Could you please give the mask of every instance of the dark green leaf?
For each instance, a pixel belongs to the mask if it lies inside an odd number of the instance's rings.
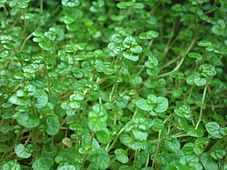
[[[132,53],[126,52],[124,52],[123,55],[126,59],[133,61],[138,61],[139,60],[139,56],[136,55]]]
[[[154,107],[154,111],[158,113],[162,113],[166,111],[168,107],[169,103],[168,104],[168,99],[164,97],[157,97],[157,104],[155,108]]]
[[[153,39],[158,37],[159,35],[159,33],[155,31],[149,31],[147,32],[141,33],[139,36],[139,38],[144,40],[145,39]]]
[[[217,164],[215,163],[207,153],[203,153],[205,154],[202,154],[201,159],[201,161],[205,170],[218,170]]]
[[[141,98],[139,98],[138,100],[137,98],[135,105],[136,103],[136,106],[142,110],[149,111],[151,109],[149,105],[145,99]]]
[[[132,6],[133,4],[133,2],[121,2],[117,4],[117,7],[121,9],[127,9],[127,8]]]
[[[98,149],[93,153],[91,157],[91,162],[97,167],[95,168],[102,169],[106,169],[108,168],[110,163],[110,159],[108,154],[106,150],[100,148]]]
[[[14,149],[16,154],[18,157],[27,159],[28,158],[31,156],[32,150],[31,146],[26,146],[26,148],[23,144],[19,144],[17,145],[16,145]]]
[[[35,159],[35,160],[32,165],[32,168],[35,170],[50,170],[53,168],[51,168],[54,164],[54,162],[52,158],[50,157],[42,157]]]
[[[124,164],[126,164],[129,160],[128,155],[127,157],[127,152],[125,150],[121,149],[116,149],[114,152],[116,156],[116,159],[120,162]]]
[[[216,122],[208,122],[205,126],[207,131],[212,137],[217,138],[222,138],[222,135],[220,133],[220,127],[218,123]]]
[[[47,133],[47,134],[51,135],[55,135],[59,132],[60,128],[60,124],[58,118],[55,116],[50,116],[46,118],[45,123],[45,130]]]
[[[19,114],[16,118],[17,122],[22,126],[26,127],[27,128],[34,128],[38,126],[40,122],[41,121],[37,118],[39,117],[34,116],[30,113],[19,113]]]

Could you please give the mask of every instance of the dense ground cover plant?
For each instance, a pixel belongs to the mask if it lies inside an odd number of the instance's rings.
[[[0,0],[0,45],[0,170],[13,170],[28,169],[41,170],[56,169],[60,170],[95,169],[132,170],[137,169],[150,170],[154,169],[173,170],[213,170],[226,169],[227,127],[226,115],[227,105],[227,77],[226,73],[227,49],[227,0],[133,0],[129,1],[93,0]]]

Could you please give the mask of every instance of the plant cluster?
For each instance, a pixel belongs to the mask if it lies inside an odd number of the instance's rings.
[[[125,170],[214,170],[227,169],[227,114],[227,66],[227,0],[221,0],[106,0],[0,0],[0,144],[0,170],[21,170],[25,169],[44,170],[78,170],[83,169],[94,170],[98,169]]]

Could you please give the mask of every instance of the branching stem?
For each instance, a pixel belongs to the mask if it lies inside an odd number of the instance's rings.
[[[196,41],[195,37],[191,42],[190,44],[183,55],[180,61],[174,69],[169,72],[159,75],[158,78],[163,77],[165,77],[179,70],[185,59],[185,58],[192,48]]]
[[[195,129],[197,129],[201,121],[203,112],[203,108],[201,106],[200,111],[200,113],[198,121],[195,127]],[[204,103],[207,89],[208,86],[206,84],[203,92],[202,101],[202,105]]]

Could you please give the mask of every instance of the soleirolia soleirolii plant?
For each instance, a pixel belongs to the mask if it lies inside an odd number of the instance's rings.
[[[227,170],[227,37],[227,0],[47,0],[0,0],[0,170],[102,170],[106,169],[114,170]]]

